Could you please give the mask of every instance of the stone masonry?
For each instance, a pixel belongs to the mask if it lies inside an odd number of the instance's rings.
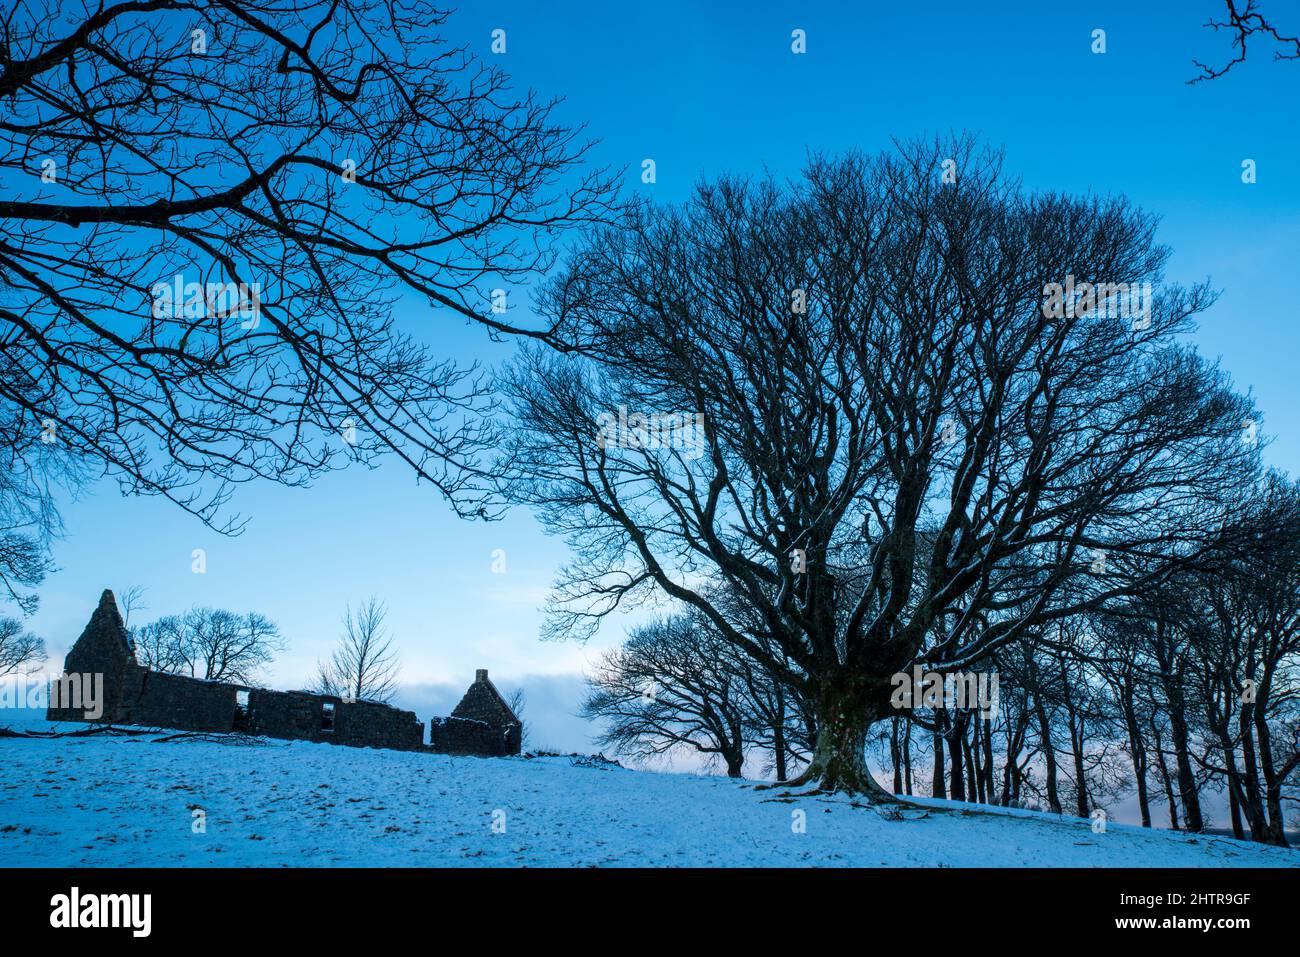
[[[488,678],[488,671],[480,668],[476,673],[476,680],[449,717],[432,719],[430,727],[430,740],[432,749],[441,753],[492,756],[518,755],[521,751],[522,725],[508,704]]]
[[[424,749],[424,728],[415,714],[382,704],[298,691],[283,692],[252,688],[153,671],[139,665],[112,592],[105,590],[85,629],[65,659],[64,675],[103,675],[103,710],[96,722],[207,732],[244,732],[272,737],[407,750]],[[46,719],[53,721],[88,721],[85,710],[79,707],[58,707],[52,698]]]

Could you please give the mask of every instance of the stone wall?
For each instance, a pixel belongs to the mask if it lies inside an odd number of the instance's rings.
[[[369,701],[346,702],[339,698],[302,692],[282,692],[257,689],[148,670],[137,662],[112,592],[105,591],[85,630],[65,659],[64,675],[103,675],[103,710],[96,723],[136,725],[190,731],[226,733],[239,730],[279,738],[409,750],[424,748],[424,727],[414,713]],[[46,719],[53,721],[88,721],[84,708],[55,707],[52,700]],[[248,693],[247,709],[239,708],[240,691]]]
[[[383,704],[361,701],[349,702],[337,697],[300,692],[286,692],[252,689],[249,694],[249,729],[251,733],[272,737],[409,750],[423,747],[423,726],[413,712],[399,710]]]
[[[228,732],[233,730],[238,687],[184,676],[151,671],[133,664],[128,670],[122,685],[121,704],[114,720],[117,723],[160,727],[187,731]]]
[[[424,748],[424,726],[413,712],[401,710],[377,703],[364,701],[344,702],[336,706],[336,742],[356,746],[366,746],[413,750]]]
[[[301,693],[253,689],[249,693],[249,730],[252,734],[291,739],[320,740],[324,711],[321,700],[315,696]]]
[[[449,718],[431,720],[430,731],[430,744],[434,750],[443,753],[466,755],[499,756],[517,755],[521,752],[522,724],[489,679],[487,671],[480,668],[476,673],[476,679]]]
[[[450,716],[446,718],[433,718],[430,723],[430,745],[436,752],[455,755],[502,756],[517,755],[520,751],[517,731],[518,725],[511,726],[516,730],[494,726],[483,721]]]

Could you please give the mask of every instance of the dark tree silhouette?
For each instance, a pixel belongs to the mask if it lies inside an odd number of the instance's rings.
[[[1234,67],[1247,59],[1248,45],[1252,40],[1273,46],[1273,57],[1275,61],[1300,59],[1300,36],[1283,35],[1260,11],[1255,0],[1223,0],[1226,10],[1225,20],[1209,20],[1204,26],[1215,32],[1224,31],[1231,34],[1233,57],[1222,66],[1212,67],[1198,60],[1193,60],[1194,65],[1200,69],[1200,74],[1186,82],[1193,84],[1222,77]]]
[[[1242,436],[1254,410],[1217,369],[1178,340],[1214,296],[1163,284],[1167,250],[1154,241],[1154,219],[1121,200],[1023,194],[991,155],[962,142],[907,145],[894,155],[813,160],[801,182],[727,180],[702,186],[682,209],[642,209],[623,231],[601,231],[551,287],[544,306],[584,355],[579,359],[530,350],[505,383],[520,424],[510,448],[508,495],[536,507],[548,529],[567,535],[575,552],[552,597],[552,633],[583,637],[614,609],[657,590],[697,610],[729,641],[805,692],[816,713],[818,739],[802,780],[888,799],[865,766],[865,741],[873,723],[890,718],[890,675],[934,662],[959,671],[1032,630],[1157,583],[1218,540],[1229,503],[1258,467],[1258,450]],[[1047,292],[1069,276],[1103,285],[1152,283],[1150,309],[1131,319],[1101,301],[1062,313]],[[657,412],[703,415],[702,435],[667,441],[639,416]],[[746,606],[743,628],[708,596],[715,587]]]
[[[588,679],[588,693],[581,710],[583,717],[603,722],[602,744],[620,753],[645,758],[665,754],[679,748],[722,759],[729,776],[740,777],[744,761],[746,720],[745,684],[730,660],[736,652],[704,623],[688,613],[653,622],[635,630],[624,645],[603,655]]]
[[[385,625],[387,609],[377,598],[372,597],[355,610],[348,608],[343,618],[344,633],[337,648],[328,662],[319,665],[315,688],[318,692],[351,699],[388,703],[395,694],[400,663],[392,644],[392,638]]]
[[[17,673],[26,673],[34,670],[44,662],[46,654],[43,640],[27,631],[23,623],[19,620],[11,618],[0,618],[0,678]]]
[[[1298,800],[1294,790],[1300,782],[1300,487],[1284,477],[1271,473],[1243,510],[1239,520],[1248,533],[1244,545],[1226,556],[1222,566],[1185,581],[1187,599],[1172,626],[1186,639],[1191,653],[1187,657],[1194,699],[1202,712],[1208,739],[1217,745],[1218,758],[1206,768],[1224,779],[1235,810],[1244,817],[1253,840],[1286,846],[1284,802]]]
[[[169,615],[131,632],[137,661],[142,665],[154,670],[240,684],[256,684],[262,667],[272,661],[276,652],[283,650],[284,643],[275,623],[255,612],[240,615],[223,609],[195,608],[181,615]]]
[[[53,492],[60,487],[73,487],[79,483],[81,471],[77,463],[63,450],[37,436],[24,436],[7,409],[0,409],[0,567],[0,601],[15,604],[25,615],[33,612],[38,604],[38,597],[33,590],[42,583],[52,568],[50,545],[63,531]],[[0,350],[0,382],[4,379],[4,369],[8,367],[7,356]]]
[[[472,412],[484,402],[477,373],[446,361],[414,336],[449,315],[497,331],[546,337],[546,330],[516,330],[491,304],[493,289],[509,290],[548,266],[561,229],[605,216],[610,182],[603,173],[577,171],[587,145],[554,117],[553,103],[510,90],[505,74],[439,37],[447,14],[419,0],[112,0],[106,3],[19,0],[0,21],[0,421],[19,470],[33,466],[32,447],[55,443],[78,461],[119,478],[127,492],[162,494],[227,532],[240,526],[223,508],[234,484],[259,477],[296,485],[337,464],[393,452],[449,497],[463,514],[483,514],[476,455],[490,435]],[[405,329],[393,318],[399,302],[411,308]]]

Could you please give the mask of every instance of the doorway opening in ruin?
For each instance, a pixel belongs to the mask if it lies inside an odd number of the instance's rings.
[[[334,729],[335,713],[335,705],[331,702],[326,702],[322,704],[321,726],[321,730],[332,732]]]
[[[236,732],[248,732],[250,727],[249,720],[249,690],[237,690],[236,697],[236,707],[234,715],[232,730]]]

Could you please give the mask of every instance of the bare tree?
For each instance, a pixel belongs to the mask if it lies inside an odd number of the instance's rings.
[[[743,712],[746,743],[768,755],[763,772],[773,772],[778,780],[787,780],[792,764],[806,764],[816,737],[815,718],[797,686],[788,684],[774,674],[762,663],[723,645],[727,666],[739,683],[741,708]]]
[[[1252,40],[1273,45],[1273,61],[1300,59],[1300,36],[1282,34],[1260,10],[1256,0],[1223,0],[1226,10],[1226,18],[1222,20],[1210,20],[1204,25],[1214,32],[1225,31],[1231,34],[1233,57],[1222,67],[1212,67],[1198,60],[1193,60],[1194,65],[1199,68],[1201,74],[1186,82],[1193,84],[1222,77],[1234,67],[1247,59],[1248,45]]]
[[[507,696],[507,704],[511,711],[519,722],[521,733],[520,744],[521,748],[526,750],[529,746],[529,739],[528,724],[524,722],[523,718],[527,700],[524,690],[521,686]]]
[[[357,609],[348,608],[343,618],[344,633],[337,648],[328,662],[319,664],[315,687],[318,692],[355,700],[364,700],[386,703],[391,701],[396,690],[400,661],[392,645],[392,638],[384,623],[387,615],[387,607],[372,596]]]
[[[1242,511],[1239,521],[1251,531],[1246,546],[1226,556],[1222,566],[1187,581],[1180,616],[1169,624],[1187,643],[1186,668],[1191,688],[1186,696],[1204,717],[1207,735],[1217,753],[1211,762],[1196,755],[1208,772],[1226,784],[1234,814],[1243,814],[1253,840],[1286,846],[1284,801],[1300,799],[1300,755],[1294,734],[1300,723],[1300,487],[1282,476],[1270,474]]]
[[[0,427],[6,440],[0,443],[0,530],[0,600],[15,604],[25,615],[33,612],[39,603],[33,589],[41,584],[52,567],[49,551],[52,541],[62,533],[62,526],[52,491],[59,486],[72,487],[79,483],[80,475],[75,463],[61,450],[41,442],[38,436],[21,437],[5,409],[0,408]],[[0,356],[0,382],[8,362],[7,356]]]
[[[667,618],[636,629],[623,646],[605,653],[588,679],[588,694],[580,711],[584,717],[603,722],[602,744],[624,754],[645,758],[667,754],[680,748],[723,759],[728,776],[741,777],[745,754],[746,713],[743,682],[726,660],[731,652],[727,643],[710,634],[708,624],[689,614]]]
[[[130,622],[133,612],[147,610],[148,606],[144,602],[144,596],[147,589],[140,585],[131,585],[123,589],[115,591],[118,605],[121,611],[124,625],[131,631]]]
[[[137,662],[150,670],[176,674],[192,674],[182,648],[188,637],[184,615],[168,615],[146,625],[128,629]]]
[[[11,618],[0,618],[0,678],[16,673],[32,673],[46,660],[46,652],[43,640],[27,631],[23,623],[19,620]]]
[[[181,615],[167,616],[132,632],[137,662],[154,670],[187,675],[209,680],[251,685],[258,683],[260,669],[273,660],[275,654],[285,647],[276,624],[257,612],[240,615],[223,609],[195,608]]]
[[[37,537],[19,532],[0,532],[0,585],[7,599],[16,605],[26,614],[34,611],[38,602],[37,596],[30,590],[41,583],[52,566],[46,547]]]
[[[241,525],[222,508],[236,483],[259,477],[295,486],[332,467],[390,451],[451,499],[461,514],[485,515],[476,456],[491,438],[481,386],[475,370],[456,367],[394,324],[398,301],[468,319],[489,330],[548,338],[545,330],[517,330],[501,307],[511,291],[548,266],[561,230],[605,216],[611,181],[604,173],[578,171],[587,144],[553,116],[554,103],[511,91],[507,76],[439,36],[448,14],[420,0],[17,0],[0,21],[0,410],[17,471],[37,470],[36,449],[55,445],[90,471],[115,475],[128,492],[164,495],[225,532]]]
[[[1120,614],[1099,614],[1092,620],[1098,634],[1098,643],[1091,658],[1098,676],[1107,686],[1116,709],[1119,724],[1123,727],[1125,749],[1132,768],[1141,823],[1145,827],[1152,827],[1149,779],[1152,768],[1150,752],[1152,746],[1146,731],[1154,705],[1153,686],[1155,677],[1144,640],[1144,625]]]
[[[536,508],[549,530],[567,535],[576,558],[556,582],[550,633],[584,638],[613,610],[657,590],[697,610],[730,642],[803,690],[817,712],[818,740],[802,780],[890,800],[865,767],[864,746],[872,724],[890,718],[890,675],[934,662],[957,671],[1033,630],[1159,582],[1218,541],[1230,499],[1258,468],[1258,450],[1240,438],[1253,409],[1219,371],[1178,339],[1214,294],[1162,283],[1168,250],[1154,242],[1155,220],[1121,200],[1024,194],[1001,170],[999,157],[960,141],[902,146],[895,155],[812,160],[802,181],[790,184],[729,179],[701,186],[683,209],[642,209],[622,231],[600,231],[551,286],[543,304],[581,354],[561,357],[530,349],[505,382],[519,425],[509,450],[507,494]],[[736,597],[764,631],[760,642],[708,597],[712,587]],[[798,668],[785,670],[765,641]]]

